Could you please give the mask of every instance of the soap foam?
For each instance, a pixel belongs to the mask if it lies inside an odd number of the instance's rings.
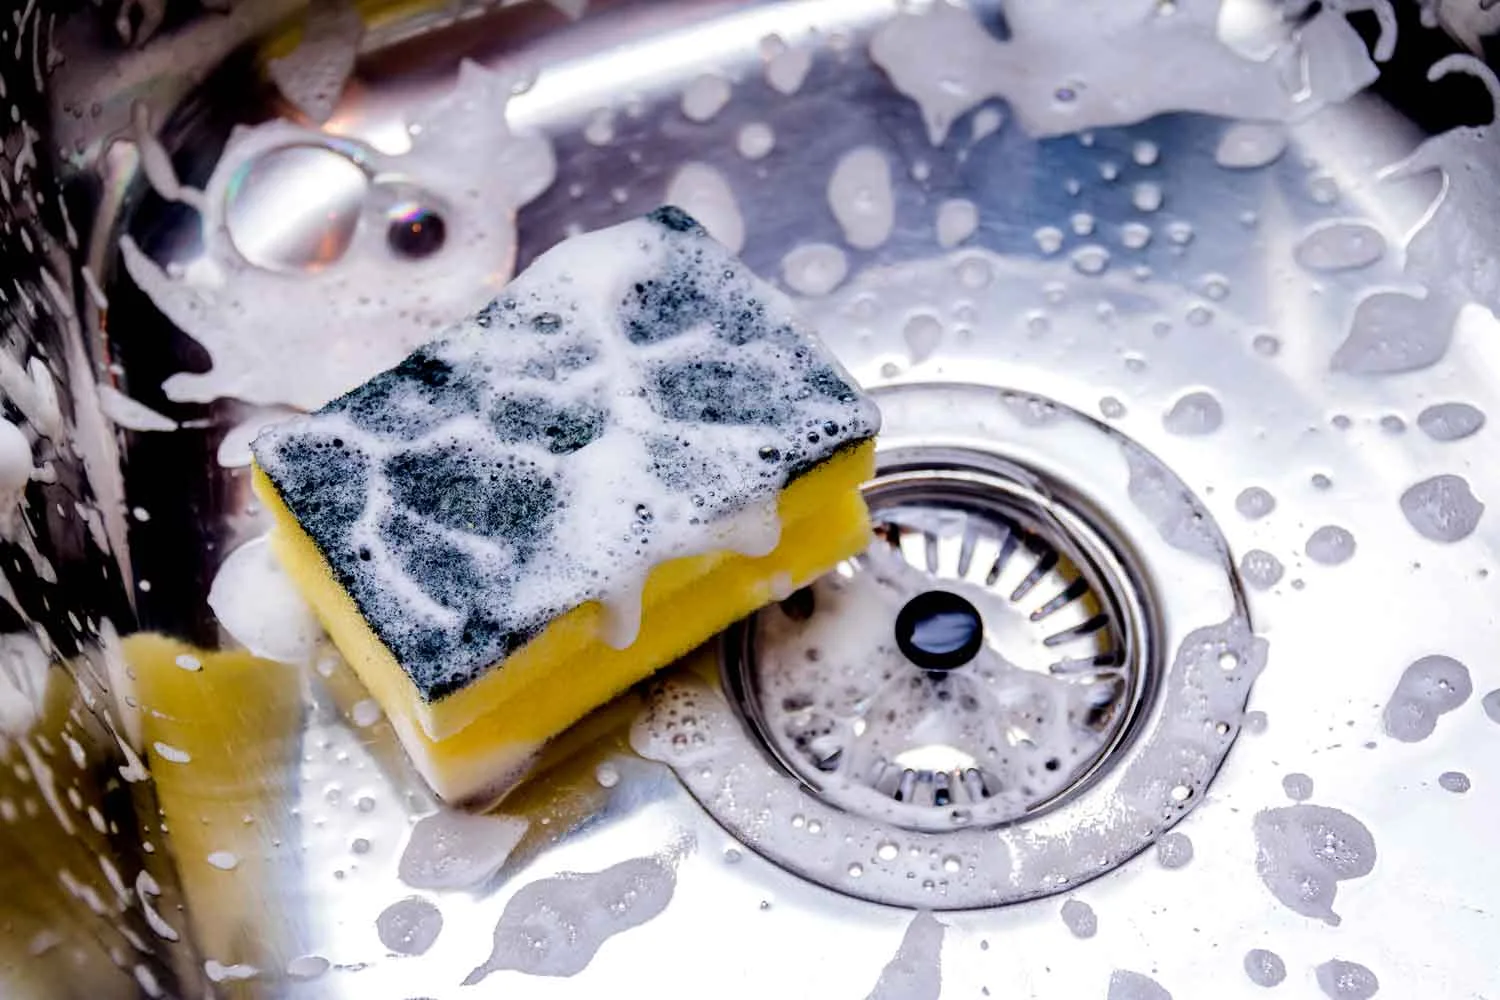
[[[367,145],[278,121],[235,131],[202,193],[185,188],[173,193],[200,204],[204,255],[183,270],[170,272],[148,257],[128,236],[120,240],[122,258],[129,275],[177,327],[201,343],[213,360],[210,372],[173,374],[162,387],[174,401],[203,402],[226,396],[311,410],[398,360],[461,313],[480,304],[507,280],[515,255],[514,213],[551,184],[556,169],[551,147],[544,138],[511,134],[504,111],[513,79],[464,62],[453,91],[415,117],[409,152],[389,156]],[[318,271],[289,273],[254,267],[236,251],[224,223],[238,182],[262,155],[294,146],[312,146],[346,156],[372,179],[350,247],[341,258]],[[445,219],[446,245],[421,261],[398,256],[387,246],[387,210],[408,194],[430,203]],[[319,364],[305,364],[309,344],[319,344]]]

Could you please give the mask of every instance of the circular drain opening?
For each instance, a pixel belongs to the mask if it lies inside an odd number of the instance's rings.
[[[757,733],[781,765],[820,798],[842,810],[915,830],[936,831],[962,826],[996,827],[1051,808],[1088,784],[1125,740],[1150,684],[1143,600],[1102,532],[1075,514],[1059,511],[1051,491],[1035,476],[977,455],[927,450],[917,455],[885,456],[884,471],[865,489],[877,539],[870,549],[734,630],[729,641],[727,678]]]
[[[877,391],[883,417],[879,479],[869,493],[886,537],[822,582],[731,630],[717,647],[661,678],[631,732],[632,748],[667,765],[713,819],[751,850],[809,881],[857,897],[914,908],[959,909],[1003,904],[1062,892],[1128,861],[1199,804],[1239,732],[1250,685],[1264,664],[1267,645],[1253,634],[1224,537],[1190,489],[1161,462],[1109,426],[1047,399],[983,386],[915,383]],[[972,660],[946,670],[915,669],[896,641],[894,621],[915,595],[936,589],[954,592],[984,616],[984,646]],[[985,785],[986,743],[954,718],[1023,719],[1014,742],[1026,763],[997,771],[1026,779]],[[782,655],[788,686],[766,669],[766,650],[801,650],[801,660]],[[1016,539],[1007,564],[992,582],[984,560],[1005,546],[1002,536]],[[837,658],[853,673],[825,672],[815,687],[796,683],[793,669],[816,673]],[[850,682],[888,670],[910,690]],[[834,602],[853,588],[870,590],[884,601],[850,600],[843,614]],[[1002,685],[977,677],[1003,660]],[[796,727],[820,712],[840,725]],[[897,766],[893,787],[889,768],[869,778],[882,758]],[[1052,696],[1028,710],[1026,693]],[[871,650],[866,660],[828,652]],[[1043,746],[1076,751],[1041,756]],[[873,587],[883,573],[898,585]],[[965,694],[980,704],[965,715]],[[828,635],[813,643],[814,624]]]

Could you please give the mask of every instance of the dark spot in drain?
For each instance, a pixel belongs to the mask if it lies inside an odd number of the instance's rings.
[[[979,651],[983,642],[983,625],[979,612],[970,601],[950,591],[929,590],[911,598],[898,614],[895,624],[896,643],[905,657],[917,666],[932,671],[953,669],[968,663]]]

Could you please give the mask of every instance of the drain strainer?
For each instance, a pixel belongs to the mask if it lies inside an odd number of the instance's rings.
[[[1226,545],[1215,524],[1180,480],[1144,450],[1097,421],[1041,398],[969,385],[911,385],[878,393],[884,418],[878,475],[867,491],[878,534],[868,551],[726,634],[717,659],[663,681],[631,735],[639,753],[668,763],[706,809],[741,842],[786,868],[837,891],[886,903],[925,908],[972,908],[1052,894],[1108,871],[1139,852],[1195,806],[1237,736],[1250,684],[1263,665],[1266,645],[1254,637]]]
[[[878,538],[868,551],[731,633],[729,668],[757,729],[788,771],[839,808],[920,830],[951,830],[956,823],[995,826],[1051,806],[1084,783],[1124,736],[1147,680],[1140,602],[1104,540],[1079,522],[1064,526],[1027,483],[979,468],[980,457],[929,449],[917,457],[928,467],[885,473],[866,490]]]

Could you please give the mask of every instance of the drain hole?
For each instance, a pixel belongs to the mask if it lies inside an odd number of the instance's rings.
[[[920,593],[907,602],[898,614],[895,623],[895,637],[899,649],[913,665],[929,671],[954,669],[970,662],[983,644],[983,624],[978,610],[962,596],[948,591],[933,590]]]

